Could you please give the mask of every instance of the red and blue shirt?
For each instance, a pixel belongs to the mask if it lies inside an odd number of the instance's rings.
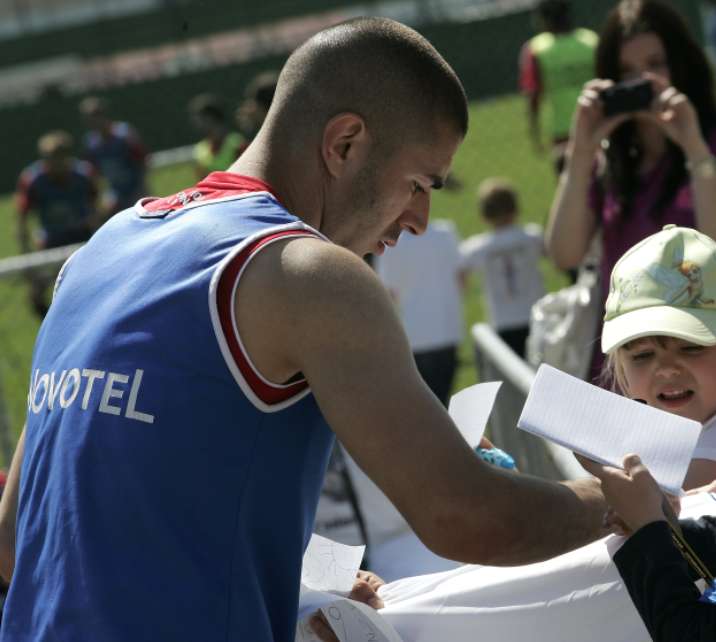
[[[37,338],[32,366],[18,514],[16,566],[0,638],[1,642],[88,639],[110,641],[291,640],[295,632],[302,555],[311,533],[316,506],[333,438],[304,379],[281,384],[267,380],[253,365],[243,346],[233,313],[236,300],[241,305],[241,280],[244,269],[263,247],[288,237],[321,235],[284,209],[265,183],[228,173],[214,173],[192,188],[168,198],[144,200],[110,219],[63,267],[52,305]]]

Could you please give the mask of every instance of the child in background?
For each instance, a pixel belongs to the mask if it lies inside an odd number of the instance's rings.
[[[602,349],[607,355],[607,370],[619,392],[658,408],[698,421],[704,425],[684,485],[686,489],[707,484],[716,478],[716,287],[716,241],[693,229],[667,225],[662,231],[643,240],[621,256],[612,272],[602,337]],[[584,467],[601,480],[605,497],[631,536],[613,558],[634,603],[655,642],[716,641],[716,597],[708,591],[701,598],[694,584],[695,577],[673,542],[663,507],[663,494],[637,455],[626,455],[622,470],[578,457]],[[716,570],[716,518],[704,517],[699,520],[681,522],[684,537],[712,573]]]
[[[522,226],[518,224],[519,208],[517,193],[510,182],[501,178],[489,178],[482,182],[478,189],[478,208],[484,220],[493,230],[466,239],[460,246],[464,271],[480,272],[486,295],[486,301],[491,325],[502,339],[522,358],[525,354],[525,345],[528,334],[531,307],[544,293],[544,283],[539,267],[539,260],[543,253],[542,228],[533,224]]]

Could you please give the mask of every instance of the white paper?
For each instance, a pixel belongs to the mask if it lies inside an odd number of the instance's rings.
[[[339,597],[335,594],[348,595],[352,589],[363,557],[365,546],[349,546],[338,543],[314,533],[304,554],[302,572],[298,613],[298,621],[295,638],[296,642],[321,642],[308,624],[308,618],[320,608],[340,642],[401,642],[400,637],[389,624],[383,621],[376,611],[367,605],[352,600]]]
[[[503,382],[488,382],[474,385],[465,388],[452,396],[449,403],[448,412],[465,439],[472,448],[478,446],[483,435],[498,391]]]
[[[701,430],[701,424],[626,398],[597,387],[543,364],[538,370],[518,424],[519,428],[549,440],[602,463],[620,467],[624,456],[630,453],[638,454],[662,488],[675,495],[679,493]]]
[[[334,595],[331,603],[324,606],[320,609],[340,642],[402,642],[400,637],[391,625],[384,620],[377,611],[365,604],[351,600],[342,598],[336,599]],[[308,616],[298,622],[295,639],[296,642],[320,642],[320,640],[308,623]],[[301,611],[305,611],[303,600],[301,606]]]
[[[463,566],[453,571],[403,579],[381,587],[379,594],[387,605],[379,611],[381,618],[391,624],[404,640],[412,642],[542,642],[647,642],[651,639],[622,582],[609,554],[624,540],[614,535],[540,563],[513,567]],[[705,514],[716,515],[716,501],[707,494],[682,497],[682,518],[697,518]]]
[[[380,616],[379,612],[365,604],[351,600],[343,599],[321,609],[337,636],[340,642],[402,642],[400,637],[394,629]]]
[[[320,609],[334,602],[340,597],[333,593],[312,590],[301,583],[300,588],[298,615],[297,617],[300,622]]]
[[[347,595],[351,591],[365,551],[365,546],[350,546],[338,543],[314,533],[311,538],[304,554],[302,570],[301,583],[310,589],[317,591],[328,591]]]

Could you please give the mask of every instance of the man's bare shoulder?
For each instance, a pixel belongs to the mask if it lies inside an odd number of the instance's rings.
[[[319,353],[329,353],[366,337],[381,328],[398,341],[404,341],[390,298],[371,268],[361,259],[342,247],[314,238],[296,238],[275,243],[259,253],[250,263],[241,279],[235,305],[239,330],[252,358],[264,375],[271,379],[280,380],[308,367],[307,361]]]
[[[278,244],[262,253],[255,260],[254,274],[246,275],[288,305],[305,306],[335,302],[340,306],[367,296],[383,296],[384,292],[380,282],[370,267],[361,259],[351,252],[337,245],[314,238],[297,238]]]

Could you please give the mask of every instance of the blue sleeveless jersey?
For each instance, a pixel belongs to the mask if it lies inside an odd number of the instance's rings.
[[[18,514],[16,567],[2,625],[1,640],[126,642],[143,640],[181,642],[294,640],[302,554],[309,538],[332,437],[305,382],[271,383],[253,368],[234,323],[232,299],[241,304],[240,278],[245,265],[266,245],[293,235],[320,236],[286,211],[268,191],[256,192],[258,181],[222,172],[211,175],[192,190],[155,202],[144,202],[111,218],[61,270],[54,300],[35,345],[28,399],[28,418]]]

